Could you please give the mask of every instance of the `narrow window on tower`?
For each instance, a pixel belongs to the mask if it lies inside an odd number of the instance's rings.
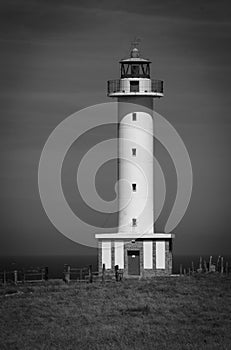
[[[136,148],[132,148],[132,156],[136,156]]]
[[[132,113],[132,120],[134,121],[138,120],[137,119],[136,113]]]
[[[132,191],[135,192],[136,192],[137,188],[136,183],[132,183]]]
[[[132,220],[132,225],[133,227],[137,226],[137,220],[138,219],[134,218]]]

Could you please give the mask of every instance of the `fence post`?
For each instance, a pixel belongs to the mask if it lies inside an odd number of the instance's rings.
[[[45,281],[48,281],[48,267],[45,267],[45,275],[44,278],[45,276]]]
[[[15,285],[17,285],[18,279],[18,273],[16,269],[14,272],[14,281]]]
[[[6,278],[6,272],[4,269],[3,276],[3,283],[5,287],[6,285],[6,281],[7,283]]]
[[[221,258],[219,254],[217,261],[216,266],[217,273],[218,272],[220,272],[220,258]]]
[[[229,273],[228,265],[228,261],[226,261],[226,275],[230,274]]]
[[[89,265],[89,282],[92,283],[93,282],[92,269],[92,265]]]
[[[26,273],[24,268],[22,271],[22,279],[23,285],[26,281]]]
[[[199,262],[199,266],[197,270],[196,268],[196,272],[201,273],[203,272],[202,265],[202,258],[200,255]]]
[[[103,264],[102,273],[102,283],[106,282],[105,281],[105,264]]]
[[[64,281],[67,283],[71,282],[70,281],[70,265],[65,264],[64,267]]]
[[[223,257],[221,257],[221,274],[223,274],[224,270],[224,264]]]
[[[191,265],[192,263],[192,273],[193,275],[195,271],[194,268],[194,262],[192,261]]]
[[[41,271],[41,279],[43,282],[44,278],[44,268],[42,266]]]
[[[212,256],[210,256],[209,261],[209,272],[211,272],[212,258]]]
[[[208,269],[206,261],[204,259],[204,267],[206,274],[208,271]]]
[[[118,283],[118,272],[119,266],[117,265],[115,265],[115,278]]]
[[[67,281],[69,284],[71,277],[71,268],[69,264],[67,267]]]
[[[182,276],[182,264],[180,264],[180,276]]]

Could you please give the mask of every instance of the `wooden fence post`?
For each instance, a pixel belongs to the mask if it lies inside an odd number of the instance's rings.
[[[26,272],[24,268],[22,271],[22,283],[24,284],[26,281]]]
[[[221,274],[223,274],[224,270],[224,261],[222,256],[221,258]]]
[[[69,264],[67,267],[67,281],[69,284],[71,277],[71,268]]]
[[[226,261],[226,270],[225,268],[226,272],[226,276],[227,275],[229,274],[228,261]]]
[[[105,264],[103,264],[102,271],[102,283],[106,282],[105,281]]]
[[[16,286],[18,282],[18,273],[16,269],[14,272],[14,282]]]
[[[6,272],[4,269],[3,276],[3,283],[5,287],[6,285],[6,281],[7,283],[6,278]]]
[[[194,268],[194,262],[192,261],[191,265],[192,263],[192,273],[193,275],[195,271]]]
[[[212,258],[212,256],[210,256],[209,261],[209,272],[211,272]]]
[[[45,267],[45,277],[44,275],[45,281],[48,281],[48,267]]]
[[[202,273],[203,272],[202,265],[202,258],[200,255],[199,262],[199,266],[197,270],[195,270],[199,273]]]
[[[119,266],[117,265],[115,265],[115,278],[118,283],[118,274],[119,276],[118,272]]]
[[[182,276],[182,270],[183,272],[182,268],[182,264],[180,264],[180,276]]]
[[[89,265],[89,282],[92,283],[93,282],[92,269],[92,265]]]
[[[70,281],[70,265],[65,264],[64,267],[64,281],[67,283],[71,282]]]
[[[220,258],[221,258],[219,254],[216,265],[216,269],[219,273],[220,271]]]
[[[205,260],[204,261],[204,267],[206,274],[208,271],[207,264]]]

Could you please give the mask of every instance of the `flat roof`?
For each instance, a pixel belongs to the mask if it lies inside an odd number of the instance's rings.
[[[152,62],[148,59],[145,59],[137,57],[136,58],[130,57],[131,58],[122,59],[121,58],[120,63],[127,63],[132,62],[132,63],[136,62],[141,63],[150,63]]]
[[[99,234],[95,234],[95,238],[98,239],[141,239],[162,239],[175,238],[175,234],[171,233],[148,233],[144,234],[134,233],[97,233]]]

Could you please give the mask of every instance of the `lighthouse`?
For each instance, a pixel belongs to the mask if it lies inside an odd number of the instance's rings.
[[[136,43],[134,43],[129,57],[120,61],[120,79],[108,81],[107,92],[108,96],[117,99],[118,107],[118,233],[97,233],[95,236],[98,241],[98,268],[100,273],[104,264],[107,273],[113,273],[115,266],[122,270],[124,277],[129,278],[135,277],[146,278],[159,275],[170,275],[172,271],[172,241],[175,235],[171,233],[161,233],[155,232],[154,205],[155,201],[154,184],[155,173],[154,168],[154,144],[153,140],[154,130],[153,109],[154,99],[163,97],[163,81],[151,79],[150,71],[151,61],[141,57]]]

